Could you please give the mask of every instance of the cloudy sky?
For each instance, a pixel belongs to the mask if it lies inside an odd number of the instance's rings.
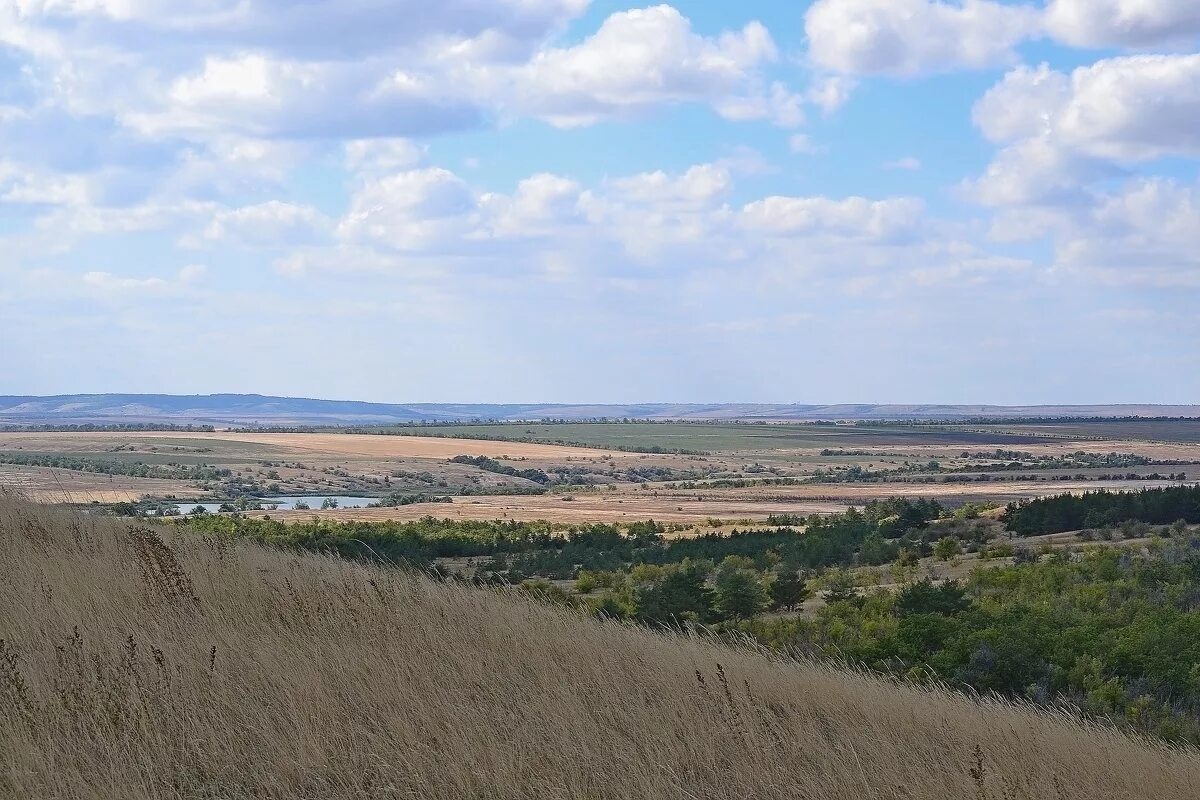
[[[815,0],[685,1],[653,6],[595,0],[0,0],[0,393],[239,391],[393,401],[1200,402],[1200,4],[1195,0]]]

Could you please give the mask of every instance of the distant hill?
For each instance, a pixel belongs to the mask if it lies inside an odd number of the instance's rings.
[[[927,420],[987,418],[1102,417],[1200,417],[1200,405],[1178,406],[1134,405],[1038,406],[844,404],[840,405],[700,404],[655,403],[623,405],[589,404],[394,404],[233,394],[197,395],[118,394],[82,394],[54,396],[0,396],[0,425],[159,423],[231,426],[354,425],[485,420],[524,421],[554,419],[577,420],[599,419],[820,421],[825,420]]]

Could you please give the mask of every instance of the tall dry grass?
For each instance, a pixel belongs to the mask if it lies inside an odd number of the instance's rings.
[[[810,798],[1081,798],[1186,798],[1200,796],[1200,758],[1030,709],[904,687],[868,677],[615,625],[604,625],[512,597],[443,585],[394,571],[85,518],[0,499],[0,795],[6,798],[489,798]]]

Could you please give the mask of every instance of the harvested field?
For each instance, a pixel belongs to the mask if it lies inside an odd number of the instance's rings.
[[[922,497],[951,502],[989,501],[1006,502],[1010,500],[1072,493],[1077,494],[1104,489],[1112,491],[1137,491],[1141,489],[1177,485],[1170,481],[1126,480],[1094,480],[1089,481],[1001,481],[975,483],[906,483],[822,484],[792,487],[756,487],[745,489],[727,490],[730,496],[766,500],[784,497],[835,502],[845,505],[861,505],[872,500],[894,497]]]
[[[965,439],[960,430],[768,425],[630,424],[464,426],[462,434],[508,436],[507,441],[446,437],[457,428],[438,429],[436,436],[314,433],[213,432],[0,432],[0,452],[27,458],[63,454],[87,464],[103,461],[102,474],[43,466],[8,466],[0,479],[38,501],[86,503],[131,500],[295,496],[454,496],[454,502],[326,512],[344,519],[413,519],[428,515],[467,519],[544,520],[566,524],[654,519],[669,524],[705,525],[709,518],[763,521],[772,514],[828,513],[887,497],[928,497],[952,504],[971,501],[1007,502],[1030,497],[1100,489],[1133,490],[1165,484],[1125,476],[1184,472],[1192,480],[1200,476],[1200,446],[1188,441],[1120,441],[1083,437],[1071,440],[1027,436],[1024,442],[973,430]],[[922,466],[935,460],[943,468],[971,472],[995,462],[994,450],[1015,450],[1031,464],[1018,475],[995,472],[978,481],[941,473],[926,483]],[[1036,461],[1078,453],[1138,455],[1164,464],[1119,466],[1036,468]],[[731,483],[787,477],[799,480],[854,468],[884,474],[884,480],[734,487]],[[190,466],[220,471],[220,480],[164,480]],[[711,453],[643,453],[602,449],[612,447],[669,447]],[[156,478],[126,477],[120,465],[151,465],[160,471]],[[457,456],[487,456],[497,464],[450,463]],[[582,440],[595,446],[574,446],[550,442],[551,437]],[[551,495],[525,494],[553,486]],[[531,443],[511,440],[522,436],[543,440]]]
[[[391,508],[344,509],[300,512],[268,512],[272,519],[307,520],[315,516],[342,521],[414,520],[429,516],[446,519],[544,521],[567,524],[632,522],[650,519],[667,524],[705,524],[709,519],[765,521],[770,515],[835,513],[879,499],[890,497],[931,498],[951,504],[978,501],[1006,502],[1032,497],[1091,491],[1103,488],[1113,490],[1135,490],[1173,484],[1153,481],[1089,481],[1085,482],[1021,482],[973,484],[843,484],[710,490],[629,490],[590,492],[568,495],[516,496],[510,495],[455,497],[452,503],[424,503]]]
[[[377,508],[303,512],[270,512],[271,519],[306,520],[318,513],[323,519],[375,521],[419,519],[425,517],[480,520],[506,519],[520,521],[545,521],[557,523],[627,523],[651,519],[664,523],[697,524],[710,518],[765,520],[770,514],[791,513],[832,513],[846,510],[846,504],[815,501],[798,503],[787,501],[726,500],[721,495],[707,501],[690,498],[657,498],[640,496],[636,493],[576,494],[573,501],[565,501],[562,495],[455,497],[452,503],[415,504],[394,508]]]
[[[79,472],[72,470],[0,464],[0,488],[15,492],[35,502],[79,504],[134,501],[147,494],[177,497],[181,499],[200,497],[200,492],[188,482]]]

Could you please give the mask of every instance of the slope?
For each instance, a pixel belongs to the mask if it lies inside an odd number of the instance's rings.
[[[73,516],[0,497],[0,797],[77,798],[492,798],[810,798],[1179,798],[1200,796],[1200,757],[1076,723],[1070,716],[902,686],[813,664],[787,662],[689,637],[593,622],[512,596],[436,583],[411,574],[152,528],[131,528],[104,519]]]

